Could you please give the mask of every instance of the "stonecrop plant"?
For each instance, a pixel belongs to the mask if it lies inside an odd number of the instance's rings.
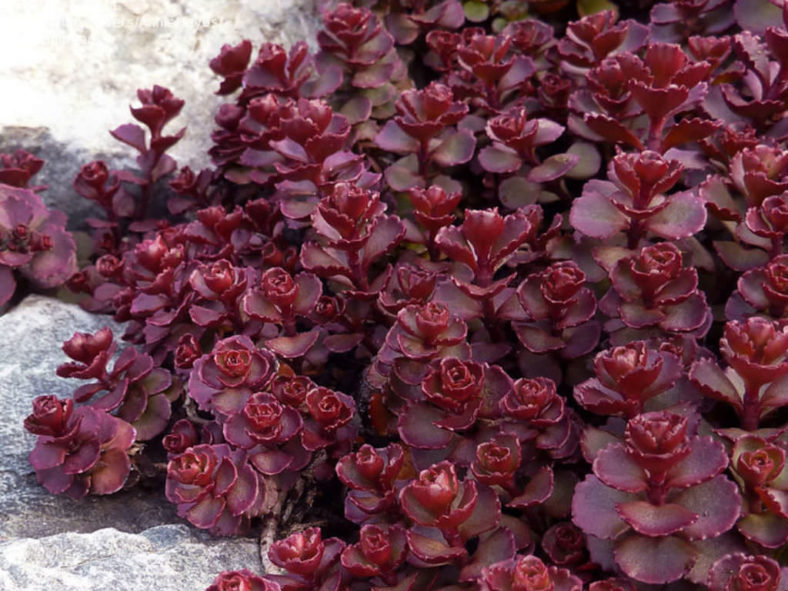
[[[168,151],[185,133],[165,131],[184,103],[163,86],[139,90],[132,118],[111,133],[137,153],[137,170],[112,170],[102,161],[86,163],[72,181],[75,192],[97,204],[104,217],[88,219],[93,245],[78,258],[62,214],[48,211],[30,180],[44,163],[24,151],[0,156],[0,306],[11,300],[18,279],[43,289],[65,283],[84,308],[124,324],[123,335],[77,333],[65,343],[58,376],[82,381],[67,398],[41,392],[24,427],[38,438],[29,458],[40,483],[53,494],[104,495],[148,481],[158,484],[183,519],[216,535],[259,535],[264,569],[220,572],[208,591],[575,591],[640,590],[785,591],[788,587],[788,191],[788,3],[781,0],[678,0],[663,3],[548,0],[321,0],[322,22],[314,53],[304,41],[289,48],[246,40],[223,46],[211,64],[223,103],[215,114],[208,169],[180,168]]]

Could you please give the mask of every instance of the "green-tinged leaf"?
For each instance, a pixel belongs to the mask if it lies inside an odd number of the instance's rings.
[[[579,141],[572,144],[566,154],[574,155],[578,157],[576,164],[564,175],[572,179],[586,179],[595,175],[600,169],[602,159],[599,151],[593,144],[585,142]]]
[[[472,159],[476,145],[476,140],[472,132],[465,130],[459,130],[442,141],[438,147],[430,154],[432,160],[440,165],[448,167],[466,163]]]
[[[528,176],[528,180],[537,183],[544,183],[552,181],[562,177],[576,165],[579,161],[580,157],[574,154],[564,153],[566,154],[558,154],[551,156],[539,165],[531,170]]]
[[[740,27],[753,33],[758,34],[763,34],[768,26],[778,26],[782,19],[782,14],[780,9],[768,0],[736,0],[733,10],[737,21]]]
[[[489,7],[486,3],[476,0],[470,0],[462,4],[466,18],[471,22],[478,23],[485,21],[489,16],[490,12]]]
[[[608,10],[618,12],[618,6],[614,3],[608,0],[577,0],[576,4],[579,15],[582,17]]]
[[[740,533],[750,540],[768,548],[776,548],[781,546],[788,542],[788,520],[772,513],[767,512],[760,514],[750,514],[739,521],[737,525]]]

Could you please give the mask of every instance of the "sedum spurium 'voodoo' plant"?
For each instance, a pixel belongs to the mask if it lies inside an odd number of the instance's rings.
[[[4,181],[2,172],[25,170],[32,176],[41,165],[28,164],[24,169],[10,167],[0,170],[0,307],[5,306],[15,293],[18,278],[25,278],[39,288],[46,289],[55,287],[66,281],[76,270],[76,250],[73,238],[65,229],[66,217],[62,212],[49,210],[39,195],[26,187],[27,181],[17,175],[6,174]],[[18,154],[16,159],[30,160],[32,156],[28,154],[25,158]],[[4,184],[16,179],[17,185]],[[9,160],[4,160],[4,165],[12,164]],[[13,164],[18,167],[25,163]]]
[[[593,474],[577,487],[573,501],[573,520],[587,534],[606,540],[614,540],[612,547],[613,560],[627,575],[638,581],[663,584],[679,579],[693,566],[698,554],[693,542],[717,536],[731,529],[739,516],[741,500],[735,485],[720,473],[727,467],[728,459],[722,444],[707,437],[689,436],[687,417],[663,411],[637,415],[628,421],[623,443],[611,443],[597,454],[592,466]],[[706,504],[710,498],[715,498],[715,511],[708,511]],[[658,562],[649,557],[659,554]]]
[[[774,591],[786,588],[788,407],[788,144],[788,4],[779,0],[695,0],[592,3],[585,0],[320,0],[316,53],[303,41],[285,47],[246,40],[222,46],[209,65],[219,79],[209,168],[180,167],[168,151],[184,134],[167,132],[184,102],[163,86],[139,90],[130,123],[111,133],[135,152],[138,170],[113,170],[99,160],[75,170],[74,191],[102,208],[77,258],[62,215],[47,210],[32,179],[44,163],[24,150],[0,155],[0,306],[27,287],[51,288],[64,281],[83,307],[125,324],[122,349],[108,329],[69,338],[59,376],[83,380],[70,397],[39,396],[24,426],[37,437],[29,460],[47,490],[76,497],[165,482],[164,493],[187,522],[218,535],[260,532],[264,572],[229,571],[216,577],[209,591],[634,591],[645,588]]]

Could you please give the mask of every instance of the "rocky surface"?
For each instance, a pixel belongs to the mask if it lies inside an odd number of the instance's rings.
[[[126,0],[103,2],[92,0],[3,0],[0,22],[0,88],[4,89],[0,116],[0,152],[23,147],[48,161],[35,180],[50,187],[43,196],[47,202],[69,213],[72,227],[79,227],[89,209],[74,193],[70,185],[81,164],[101,157],[115,167],[133,165],[131,149],[112,139],[107,130],[132,120],[127,105],[136,102],[136,89],[159,84],[167,87],[187,102],[180,116],[170,124],[173,131],[186,125],[187,135],[171,152],[181,165],[188,165],[196,170],[206,165],[215,108],[223,100],[213,95],[219,83],[207,64],[225,42],[235,44],[247,37],[257,46],[264,41],[289,44],[302,39],[313,41],[317,22],[313,0]]]
[[[4,413],[0,426],[0,518],[0,542],[15,537],[38,537],[64,532],[87,532],[106,527],[114,527],[124,531],[137,532],[156,525],[180,522],[172,507],[159,492],[134,491],[108,497],[93,497],[80,501],[51,495],[38,484],[27,458],[36,438],[24,430],[22,422],[30,412],[32,399],[41,394],[55,394],[61,397],[68,397],[78,382],[57,378],[55,368],[68,359],[59,347],[77,331],[91,333],[109,324],[118,335],[122,332],[109,318],[88,314],[75,305],[39,296],[29,296],[19,305],[0,317],[0,396]]]
[[[252,540],[241,538],[217,541],[196,533],[183,525],[166,525],[148,529],[140,534],[130,534],[111,529],[103,529],[90,534],[67,533],[36,539],[20,539],[0,545],[0,589],[34,591],[203,591],[220,571],[253,567],[257,554],[257,544]]]
[[[0,540],[0,588],[4,591],[69,590],[202,591],[221,570],[235,568],[260,569],[256,541],[244,538],[216,540],[185,525],[175,514],[174,507],[163,498],[162,486],[152,490],[137,489],[106,497],[90,497],[77,501],[47,493],[37,482],[26,458],[36,438],[23,430],[22,421],[30,411],[32,398],[40,394],[70,395],[75,384],[57,377],[54,369],[67,358],[60,349],[61,343],[76,331],[93,332],[108,324],[119,334],[119,329],[106,318],[88,314],[75,305],[40,296],[30,296],[0,318],[0,402],[5,413],[0,424]]]

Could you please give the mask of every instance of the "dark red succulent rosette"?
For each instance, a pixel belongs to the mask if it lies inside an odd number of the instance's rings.
[[[759,206],[747,208],[745,222],[747,229],[758,237],[769,239],[778,246],[782,246],[783,237],[788,231],[788,190],[777,195],[773,195],[765,198]]]
[[[512,388],[498,403],[502,419],[501,428],[504,432],[515,434],[522,444],[531,443],[538,449],[547,452],[554,460],[569,457],[577,450],[578,436],[572,413],[566,405],[563,397],[557,394],[555,382],[547,378],[536,378],[521,378],[514,381]]]
[[[211,353],[204,355],[194,363],[189,380],[189,396],[197,402],[199,408],[225,417],[241,412],[252,393],[264,390],[276,374],[278,366],[276,358],[270,351],[256,347],[249,337],[238,335],[217,341]]]
[[[475,580],[483,566],[497,560],[505,560],[514,555],[515,549],[512,533],[503,531],[498,526],[501,519],[500,502],[497,495],[493,489],[472,479],[459,480],[455,466],[451,462],[443,461],[420,472],[417,479],[410,482],[399,493],[400,508],[414,524],[407,531],[408,548],[411,554],[425,565],[461,564],[465,566],[460,573],[460,580]],[[473,556],[468,553],[466,541],[480,536],[479,546]]]
[[[623,443],[610,443],[598,453],[592,465],[593,474],[577,486],[572,503],[573,521],[587,534],[613,542],[606,552],[628,577],[645,583],[664,584],[684,577],[700,554],[695,542],[718,536],[731,529],[740,516],[741,500],[737,486],[720,473],[729,465],[724,446],[713,438],[688,435],[688,418],[661,410],[637,415],[628,421]],[[662,557],[658,562],[643,559],[657,553]]]
[[[192,273],[189,278],[189,283],[192,288],[199,296],[189,309],[189,316],[197,326],[215,328],[236,321],[237,300],[247,287],[247,270],[234,267],[232,263],[224,258],[209,264],[200,264]]]
[[[512,559],[494,564],[483,569],[479,582],[481,591],[515,591],[526,590],[581,591],[583,587],[583,581],[566,569],[555,566],[548,566],[537,557],[532,555],[519,555]]]
[[[468,114],[468,105],[456,100],[451,88],[439,82],[432,82],[421,90],[407,90],[401,93],[395,104],[397,115],[388,120],[373,140],[379,148],[403,156],[385,169],[385,179],[391,188],[401,191],[429,185],[440,168],[446,168],[469,162],[473,157],[476,146],[476,138],[471,130],[454,127]]]
[[[760,144],[750,148],[745,148],[732,157],[730,164],[730,178],[734,187],[744,196],[747,208],[760,207],[767,198],[779,195],[788,190],[788,182],[784,177],[788,169],[788,151],[767,145]]]
[[[707,584],[710,591],[784,591],[788,586],[788,569],[780,567],[779,563],[765,555],[749,555],[739,552],[727,554],[715,562],[709,570]]]
[[[62,401],[53,396],[39,396],[33,402],[33,413],[25,419],[25,429],[39,436],[29,458],[39,482],[52,494],[65,494],[76,499],[89,494],[101,495],[114,493],[122,488],[130,472],[131,464],[128,452],[135,440],[135,429],[125,421],[88,406],[74,407],[72,400]]]
[[[339,65],[350,75],[349,85],[361,89],[377,89],[387,84],[403,67],[394,48],[394,38],[382,25],[379,18],[366,7],[354,7],[350,4],[343,2],[323,15],[324,28],[318,32],[317,39],[322,51],[317,56],[318,62]]]
[[[499,415],[498,403],[511,388],[511,379],[500,367],[452,358],[445,358],[433,363],[421,384],[421,393],[412,392],[415,397],[409,400],[404,410],[399,413],[398,432],[403,442],[414,448],[414,462],[420,463],[419,455],[415,450],[441,450],[445,453],[451,453],[454,447],[463,444],[463,432],[470,431],[480,418],[493,419]],[[456,460],[467,465],[468,460]]]
[[[553,525],[545,531],[541,544],[550,559],[556,566],[569,568],[577,572],[588,570],[591,565],[586,544],[586,537],[580,529],[570,522],[560,522]]]
[[[460,35],[460,43],[456,49],[457,65],[461,68],[452,68],[447,77],[447,81],[456,95],[476,105],[486,113],[496,114],[512,103],[516,103],[519,92],[527,91],[530,80],[536,69],[533,61],[529,56],[519,55],[512,50],[512,38],[508,35],[489,35],[480,27],[470,27],[464,29]]]
[[[264,392],[258,392],[251,395],[241,411],[230,416],[224,424],[223,429],[225,440],[234,446],[245,449],[249,449],[259,444],[275,445],[284,443],[299,433],[303,423],[301,416],[294,408],[285,406],[272,394]]]
[[[424,305],[432,298],[439,276],[439,272],[432,269],[423,263],[416,265],[408,263],[400,263],[395,267],[386,287],[378,296],[378,305],[387,312],[395,315],[404,307],[410,305]]]
[[[491,286],[495,274],[514,254],[517,249],[529,240],[534,238],[539,226],[534,223],[533,208],[522,208],[511,214],[504,216],[499,213],[497,207],[486,210],[466,210],[464,222],[459,226],[447,226],[441,229],[436,238],[436,242],[441,251],[454,261],[466,264],[474,273],[476,284],[483,288]],[[495,293],[506,285],[502,283]],[[475,295],[471,287],[469,295]]]
[[[340,557],[347,544],[337,538],[322,539],[320,528],[310,527],[301,532],[297,532],[284,539],[274,542],[268,550],[268,557],[273,564],[284,570],[284,574],[267,574],[266,580],[277,583],[283,591],[305,591],[319,589],[326,591],[337,591],[342,581],[342,574],[340,568]]]
[[[251,98],[266,93],[275,93],[281,96],[295,99],[299,97],[315,98],[325,96],[336,90],[342,84],[342,73],[340,69],[332,66],[316,67],[314,57],[310,54],[308,45],[304,40],[293,44],[288,52],[283,46],[273,43],[262,43],[256,57],[243,74],[242,79],[243,92],[239,98],[239,103],[243,104]]]
[[[168,459],[172,459],[173,456],[178,455],[200,442],[200,437],[197,429],[194,423],[187,419],[180,419],[173,424],[168,434],[163,437],[162,444],[168,454]]]
[[[504,174],[518,172],[524,164],[535,166],[542,164],[535,152],[537,148],[554,142],[566,131],[563,126],[547,118],[529,118],[526,108],[521,106],[515,106],[488,121],[485,130],[492,144],[479,151],[478,160],[484,170],[491,173]],[[542,168],[530,170],[524,177],[534,183],[551,181],[561,177],[578,162],[578,156],[565,156],[559,168],[549,174]],[[559,162],[554,156],[552,161]]]
[[[221,573],[216,577],[211,585],[205,591],[280,591],[280,587],[276,584],[266,580],[246,569],[235,571],[225,571]]]
[[[18,149],[11,153],[0,153],[0,183],[11,186],[21,188],[27,188],[31,178],[39,172],[44,164],[44,160],[38,158],[26,150]],[[42,187],[31,187],[31,190],[40,190]]]
[[[308,391],[305,398],[305,402],[308,414],[305,418],[301,432],[301,442],[304,448],[309,451],[315,451],[332,446],[332,452],[337,456],[347,452],[356,435],[358,419],[355,402],[352,397],[325,387],[315,387]]]
[[[322,283],[313,273],[300,273],[294,276],[280,266],[267,269],[260,277],[258,285],[250,287],[241,300],[242,309],[249,318],[276,325],[281,329],[280,334],[265,339],[265,346],[280,356],[286,358],[296,358],[305,355],[317,341],[319,334],[317,330],[298,331],[297,322],[300,318],[306,318],[311,314],[322,293]]]
[[[768,548],[780,547],[788,541],[788,468],[785,461],[786,451],[778,442],[772,443],[765,439],[754,435],[744,435],[735,440],[731,453],[731,468],[738,477],[743,494],[748,501],[746,505],[746,514],[737,524],[738,530],[748,539]]]
[[[213,58],[209,63],[211,70],[224,78],[219,89],[216,94],[223,95],[230,94],[241,87],[243,74],[248,66],[252,51],[252,43],[248,40],[243,40],[237,46],[232,46],[228,44],[224,44],[221,48],[219,55]]]
[[[673,387],[681,376],[682,366],[679,358],[672,353],[649,348],[647,342],[637,341],[626,345],[617,347],[598,353],[594,360],[595,377],[578,384],[574,389],[574,398],[586,409],[599,414],[622,416],[631,418],[642,412],[646,402]]]
[[[374,448],[368,444],[363,444],[357,452],[346,455],[339,459],[336,465],[336,473],[340,481],[350,489],[345,496],[345,517],[356,523],[362,523],[376,516],[385,515],[388,511],[398,515],[397,500],[397,490],[394,484],[403,468],[405,458],[401,444],[394,443],[384,448]]]
[[[677,145],[704,138],[712,134],[720,125],[716,122],[694,117],[676,118],[680,114],[693,111],[707,95],[712,63],[693,60],[679,45],[655,42],[650,43],[642,59],[631,53],[625,53],[605,59],[587,75],[588,87],[576,91],[570,99],[570,127],[579,135],[593,141],[602,141],[630,146],[638,150],[650,149],[662,153]],[[646,125],[636,119],[639,115],[645,115]]]
[[[586,286],[586,274],[572,261],[555,262],[542,272],[529,275],[517,290],[517,298],[525,313],[525,320],[512,322],[512,327],[523,346],[532,353],[539,354],[555,352],[568,359],[579,357],[589,352],[597,345],[601,332],[601,324],[591,319],[596,312],[596,299],[591,289]]]
[[[167,468],[166,493],[168,500],[177,505],[178,514],[197,527],[210,530],[217,535],[234,535],[247,526],[250,518],[257,516],[260,510],[260,504],[265,494],[265,483],[247,462],[245,451],[234,450],[227,444],[201,444],[189,448],[185,452],[170,459]]]
[[[712,359],[700,359],[693,364],[688,375],[691,382],[706,396],[730,404],[738,415],[745,430],[754,431],[762,419],[788,403],[784,385],[788,375],[788,360],[786,356],[788,340],[788,327],[782,322],[775,322],[765,318],[755,316],[742,321],[729,321],[725,326],[723,336],[720,340],[720,352],[729,367],[724,370]]]
[[[404,562],[407,556],[408,548],[405,528],[400,525],[381,526],[369,524],[361,527],[359,542],[346,547],[341,556],[341,564],[350,574],[357,578],[367,578],[378,577],[383,581],[396,582],[395,572]]]
[[[639,330],[658,328],[664,333],[691,333],[699,335],[708,330],[711,320],[711,313],[703,293],[698,288],[698,276],[696,268],[684,267],[682,254],[674,244],[664,242],[642,248],[638,254],[618,260],[609,272],[612,288],[600,302],[600,309],[609,316],[618,318],[628,328]]]
[[[156,367],[153,358],[148,354],[140,353],[133,347],[127,347],[118,355],[111,370],[106,366],[117,348],[110,328],[102,328],[94,334],[77,333],[63,344],[63,349],[74,361],[62,364],[57,369],[58,376],[92,381],[77,388],[73,394],[75,402],[90,402],[94,408],[107,412],[114,411],[115,415],[134,426],[137,441],[147,441],[158,435],[167,427],[171,414],[169,391],[173,383],[171,372],[161,367]]]
[[[737,283],[738,290],[728,301],[726,305],[726,317],[731,320],[743,320],[756,313],[770,317],[775,320],[788,317],[788,255],[778,255],[769,261],[765,266],[747,271],[741,275]]]
[[[557,46],[558,52],[562,59],[562,68],[570,73],[580,74],[597,65],[605,58],[620,53],[635,52],[645,44],[648,37],[648,28],[632,20],[618,21],[617,12],[610,10],[605,10],[585,17],[568,25],[566,36],[559,41]]]
[[[428,372],[431,360],[443,357],[453,357],[464,360],[470,358],[470,348],[465,341],[467,334],[467,324],[451,313],[446,305],[432,302],[422,305],[407,305],[398,312],[396,322],[387,333],[384,345],[380,350],[372,367],[368,380],[391,386],[405,397],[407,386],[419,386]],[[394,379],[403,384],[400,389]]]
[[[635,249],[648,234],[671,240],[689,237],[702,229],[706,221],[706,210],[702,199],[691,190],[665,195],[680,179],[684,167],[678,161],[667,159],[655,152],[649,150],[638,153],[622,153],[613,158],[608,169],[608,181],[592,180],[586,183],[580,198],[574,200],[570,214],[570,221],[573,227],[586,236],[605,240],[626,233],[628,248]]]
[[[365,187],[342,182],[334,187],[332,193],[321,200],[312,215],[312,224],[320,239],[316,242],[308,242],[302,247],[300,260],[304,268],[323,278],[335,281],[345,289],[347,297],[362,301],[374,300],[385,286],[391,271],[390,266],[386,266],[383,271],[370,275],[371,268],[395,248],[404,238],[405,228],[398,216],[384,215],[388,206],[380,200],[380,194]]]
[[[222,434],[227,442],[238,448],[247,450],[248,461],[257,471],[266,476],[274,476],[288,471],[295,472],[304,468],[312,458],[311,453],[304,448],[299,437],[303,429],[304,419],[299,411],[271,393],[258,392],[251,395],[241,412],[231,415],[222,426]]]
[[[476,449],[476,455],[470,467],[471,471],[477,480],[489,486],[498,486],[510,492],[516,490],[515,475],[520,467],[522,459],[521,447],[518,438],[510,434],[497,434],[491,439],[479,444]]]
[[[104,327],[93,334],[76,332],[71,338],[63,343],[63,351],[74,361],[62,364],[57,369],[57,375],[61,377],[84,379],[96,379],[104,377],[107,364],[117,349],[117,345],[114,341],[112,332],[109,327]]]
[[[0,306],[9,301],[16,288],[14,269],[40,289],[48,289],[63,284],[76,270],[76,251],[74,239],[65,229],[66,217],[62,212],[48,209],[39,195],[26,188],[18,188],[0,183]]]

